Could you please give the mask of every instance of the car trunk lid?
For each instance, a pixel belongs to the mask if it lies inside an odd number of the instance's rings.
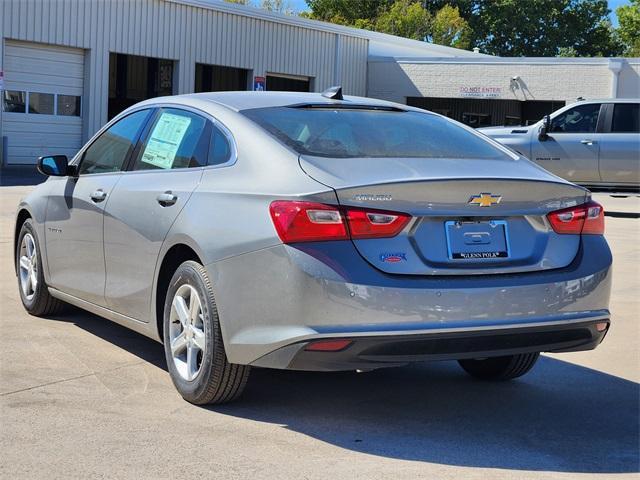
[[[504,159],[332,158],[300,156],[300,166],[311,177],[335,190],[339,204],[346,208],[351,207],[407,213],[413,217],[402,233],[390,238],[368,238],[354,241],[357,251],[375,267],[387,273],[429,275],[481,274],[510,273],[560,268],[570,264],[579,249],[580,235],[561,235],[554,233],[545,217],[548,212],[586,202],[588,192],[553,175],[525,159]]]

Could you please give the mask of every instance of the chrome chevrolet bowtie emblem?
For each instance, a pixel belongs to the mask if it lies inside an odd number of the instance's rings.
[[[495,204],[499,204],[503,196],[499,195],[495,195],[490,193],[480,193],[480,194],[472,196],[468,202],[468,204],[472,205],[476,205],[482,207],[489,207]]]

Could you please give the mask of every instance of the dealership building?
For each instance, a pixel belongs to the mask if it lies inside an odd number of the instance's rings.
[[[342,85],[345,93],[386,99],[433,110],[474,126],[529,123],[577,98],[640,97],[640,59],[575,58],[500,58],[297,17],[286,16],[216,0],[3,0],[0,4],[0,88],[2,92],[0,165],[5,166],[34,164],[37,156],[47,153],[73,155],[88,138],[113,116],[138,101],[156,96],[207,91],[264,89],[269,90],[321,91],[332,85]]]

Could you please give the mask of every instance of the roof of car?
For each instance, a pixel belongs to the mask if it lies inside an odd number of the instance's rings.
[[[228,91],[224,92],[212,92],[180,95],[172,97],[165,97],[162,101],[174,102],[194,100],[207,101],[219,104],[236,111],[250,109],[305,104],[324,105],[352,105],[383,106],[410,109],[409,107],[382,100],[363,97],[349,96],[344,96],[343,100],[333,100],[324,96],[320,93],[288,92],[242,91]]]
[[[578,100],[573,104],[578,103],[636,103],[640,102],[640,98],[603,98],[599,99],[588,99]]]

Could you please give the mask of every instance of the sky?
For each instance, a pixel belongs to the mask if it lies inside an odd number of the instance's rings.
[[[618,22],[615,14],[615,10],[618,6],[630,4],[629,0],[608,0],[609,7],[612,11],[611,15],[611,19],[614,26],[618,26]],[[305,0],[289,0],[291,7],[295,10],[300,11],[308,9]]]

